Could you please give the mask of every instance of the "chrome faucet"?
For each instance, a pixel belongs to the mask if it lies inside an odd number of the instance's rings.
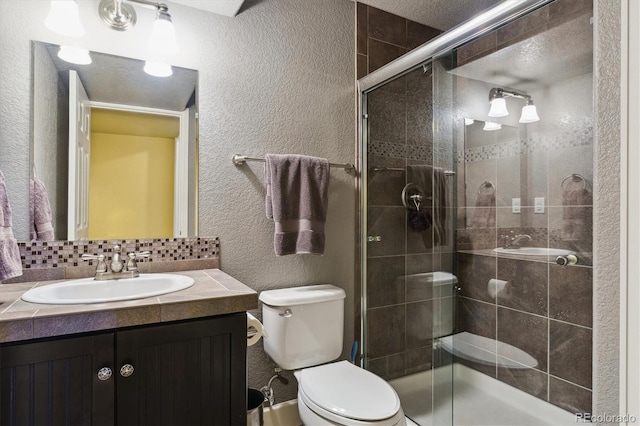
[[[84,254],[81,256],[83,260],[98,260],[98,264],[96,269],[95,280],[110,280],[124,278],[134,278],[139,276],[139,273],[136,259],[141,258],[149,257],[150,253],[148,251],[135,253],[133,252],[127,254],[128,260],[126,265],[122,258],[121,249],[120,245],[115,245],[113,248],[113,252],[108,269],[105,260],[105,255],[101,254],[97,255],[88,254]]]
[[[532,241],[532,237],[526,234],[514,235],[512,231],[509,235],[500,235],[500,239],[502,242],[502,247],[505,249],[519,249],[521,246],[521,241],[525,240]]]
[[[125,267],[124,263],[121,258],[121,249],[120,245],[115,245],[113,249],[113,252],[111,260],[110,267],[112,273],[121,273]]]

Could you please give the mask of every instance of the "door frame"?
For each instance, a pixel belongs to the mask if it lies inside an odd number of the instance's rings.
[[[88,239],[89,213],[89,187],[88,183],[90,171],[91,122],[90,113],[90,101],[79,74],[74,70],[69,70],[69,106],[68,171],[67,204],[67,212],[68,240]],[[78,146],[82,133],[87,137],[89,154],[78,156]]]
[[[117,104],[94,101],[90,101],[89,104],[91,108],[111,110],[174,117],[179,119],[179,135],[175,139],[174,188],[174,210],[173,233],[174,238],[183,238],[188,236],[189,210],[188,205],[189,181],[188,177],[189,169],[189,131],[190,125],[189,108],[182,111],[176,111],[131,105]]]

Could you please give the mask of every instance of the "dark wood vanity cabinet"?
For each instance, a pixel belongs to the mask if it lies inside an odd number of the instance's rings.
[[[76,424],[114,424],[114,400],[115,380],[99,381],[96,374],[101,368],[113,365],[114,353],[114,333],[106,333],[45,341],[4,345],[0,346],[0,425],[53,425]]]
[[[209,318],[122,329],[98,334],[64,337],[50,340],[0,345],[0,424],[5,425],[76,425],[246,425],[246,315],[242,313]],[[112,371],[111,377],[105,380],[98,379],[98,371],[105,366]]]
[[[131,364],[135,370],[129,377],[122,377],[118,371],[116,399],[117,411],[117,425],[246,425],[246,313],[207,319],[120,331],[116,333],[116,356],[118,369]]]

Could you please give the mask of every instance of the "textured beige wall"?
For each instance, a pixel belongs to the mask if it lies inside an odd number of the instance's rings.
[[[292,0],[247,1],[248,8],[233,19],[175,5],[170,6],[181,49],[173,64],[199,70],[200,134],[200,235],[221,237],[222,269],[256,290],[328,282],[343,287],[347,293],[345,329],[345,348],[350,347],[353,334],[354,202],[353,177],[333,168],[330,186],[326,254],[322,256],[289,256],[277,259],[273,253],[273,224],[265,218],[262,164],[254,163],[238,169],[229,161],[234,153],[261,156],[267,153],[295,153],[327,157],[333,162],[354,162],[354,3],[343,0],[304,1]],[[33,39],[60,44],[69,40],[51,33],[43,25],[49,6],[49,1],[2,0],[0,4],[0,119],[0,168],[5,173],[15,214],[14,224],[18,233],[26,236],[28,219],[28,184],[30,125],[30,64],[29,41]],[[87,33],[82,43],[91,50],[137,58],[146,58],[146,39],[154,12],[138,7],[138,24],[131,32],[117,33],[106,28],[96,15],[98,0],[78,2]],[[249,385],[257,387],[264,385],[273,371],[260,343],[249,349]],[[290,386],[276,388],[277,400],[295,398],[297,388],[293,380]]]
[[[33,110],[33,120],[40,124],[33,127],[33,141],[37,141],[40,148],[32,160],[34,164],[34,173],[44,184],[47,190],[52,211],[54,215],[53,220],[54,231],[59,232],[65,231],[66,236],[66,206],[67,192],[66,179],[59,180],[56,172],[61,163],[65,163],[68,155],[66,136],[68,132],[68,117],[68,113],[59,115],[58,100],[64,88],[59,83],[58,73],[52,60],[43,45],[35,45],[34,60],[39,59],[33,65],[34,81],[34,92],[39,93],[40,99],[35,104]],[[63,142],[64,146],[59,145]]]
[[[594,67],[595,80],[594,175],[594,287],[594,342],[593,413],[615,415],[619,412],[619,394],[620,294],[620,239],[620,125],[621,37],[621,2],[614,0],[595,0]]]

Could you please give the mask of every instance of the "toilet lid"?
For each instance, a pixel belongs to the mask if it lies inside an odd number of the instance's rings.
[[[358,420],[371,421],[386,419],[395,415],[400,410],[400,401],[394,389],[386,382],[372,373],[351,364],[346,361],[342,361],[315,367],[303,369],[300,374],[299,385],[307,397],[315,404],[323,409],[340,416]]]

